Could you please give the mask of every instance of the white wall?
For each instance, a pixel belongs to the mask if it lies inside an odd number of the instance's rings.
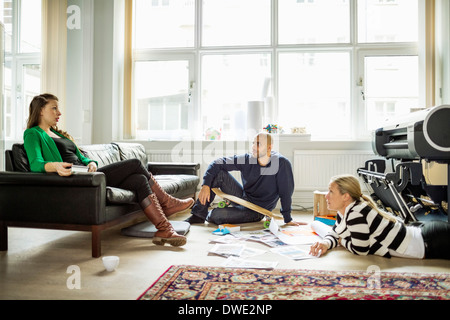
[[[437,0],[436,3],[436,89],[437,105],[450,104],[450,26],[450,1],[446,0]]]
[[[4,80],[4,55],[2,54],[0,56],[0,170],[3,170],[5,163],[4,159],[5,149],[5,139],[4,128],[3,121],[4,123],[3,112],[4,107],[3,105],[4,83],[3,78]],[[3,53],[4,49],[3,45],[4,43],[4,27],[2,23],[0,23],[0,54]]]
[[[123,26],[124,20],[123,14],[124,0],[95,0],[94,5],[94,55],[93,59],[94,63],[93,90],[93,120],[92,143],[102,143],[120,139],[122,130],[121,119],[121,113],[123,102],[123,62],[123,34],[121,26]]]
[[[66,104],[67,130],[79,144],[102,143],[120,139],[122,130],[123,80],[123,30],[124,18],[123,14],[124,0],[68,0],[68,7],[73,6],[80,8],[80,28],[68,29],[67,34],[68,41],[67,60],[67,100]],[[69,10],[68,16],[70,22],[70,17],[74,14]]]

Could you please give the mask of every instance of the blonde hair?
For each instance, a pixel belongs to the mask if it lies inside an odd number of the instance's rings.
[[[371,208],[377,211],[380,215],[389,220],[393,222],[397,221],[395,217],[390,214],[379,209],[375,202],[374,202],[372,198],[362,194],[360,185],[359,180],[355,177],[351,175],[339,175],[331,178],[331,182],[334,182],[337,186],[340,193],[343,194],[348,193],[354,201],[361,201],[361,199],[367,203]]]

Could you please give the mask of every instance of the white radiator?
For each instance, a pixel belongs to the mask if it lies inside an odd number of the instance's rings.
[[[364,150],[296,150],[294,153],[294,164],[293,162],[294,171],[295,191],[313,191],[317,190],[324,191],[328,190],[328,185],[331,177],[340,174],[352,174],[357,176],[356,172],[358,168],[364,167],[365,161],[372,159],[377,158],[372,151]]]
[[[146,154],[149,162],[172,162],[172,156],[170,152],[166,151],[152,151]]]

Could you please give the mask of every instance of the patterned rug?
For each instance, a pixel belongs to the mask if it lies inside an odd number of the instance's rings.
[[[144,300],[450,300],[450,273],[431,274],[407,273],[398,273],[350,271],[282,270],[259,270],[212,267],[184,266],[171,266],[157,281],[137,299]]]

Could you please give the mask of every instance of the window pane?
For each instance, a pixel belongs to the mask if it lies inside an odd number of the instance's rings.
[[[350,11],[349,0],[279,0],[279,20],[279,44],[303,44],[326,43],[350,43]]]
[[[195,17],[195,0],[135,0],[135,29],[134,33],[135,37],[135,47],[140,49],[145,48],[161,48],[190,47],[194,47]]]
[[[203,27],[202,25],[203,46],[225,46],[248,45],[269,45],[271,37],[271,0],[203,0]]]
[[[21,3],[20,26],[20,52],[25,53],[40,52],[41,44],[41,1],[31,0],[22,0]]]
[[[279,60],[280,73],[279,78],[279,125],[283,127],[286,133],[290,133],[290,129],[294,127],[306,127],[307,131],[312,134],[313,138],[348,137],[351,131],[350,102],[350,58],[348,53],[325,53],[309,52],[307,53],[281,53]]]
[[[135,63],[134,91],[135,99],[137,138],[165,138],[174,137],[179,138],[188,127],[187,117],[188,113],[189,61],[146,61]]]
[[[367,113],[367,126],[369,130],[373,130],[382,127],[385,120],[394,117],[410,113],[412,109],[419,107],[419,74],[418,76],[419,65],[418,56],[392,56],[386,57],[382,57],[365,57],[365,63],[366,85],[365,94]]]
[[[389,42],[414,42],[418,41],[418,0],[358,0],[358,41],[362,43]]]
[[[5,61],[4,72],[4,95],[3,99],[4,109],[4,123],[5,135],[6,139],[13,139],[13,129],[14,131],[12,119],[14,118],[11,93],[12,85],[11,87],[12,82],[12,78],[11,61]]]
[[[39,64],[25,64],[23,67],[23,84],[25,100],[28,106],[33,97],[40,94],[41,80],[41,70]]]
[[[39,64],[24,64],[22,73],[23,85],[23,109],[24,107],[23,114],[25,119],[28,119],[29,110],[29,106],[33,98],[37,95],[41,94],[40,89],[41,91],[41,69]],[[26,130],[25,129],[26,124],[24,122],[22,130]]]
[[[4,40],[5,52],[10,53],[12,48],[12,41],[13,19],[13,5],[12,0],[2,0],[0,3],[0,22],[1,20],[4,26]]]
[[[209,127],[221,132],[224,139],[241,139],[245,133],[241,130],[246,127],[246,114],[248,101],[261,100],[265,94],[263,92],[268,79],[271,75],[271,58],[270,54],[239,54],[235,55],[208,55],[203,57],[202,62],[202,114],[204,133]]]

